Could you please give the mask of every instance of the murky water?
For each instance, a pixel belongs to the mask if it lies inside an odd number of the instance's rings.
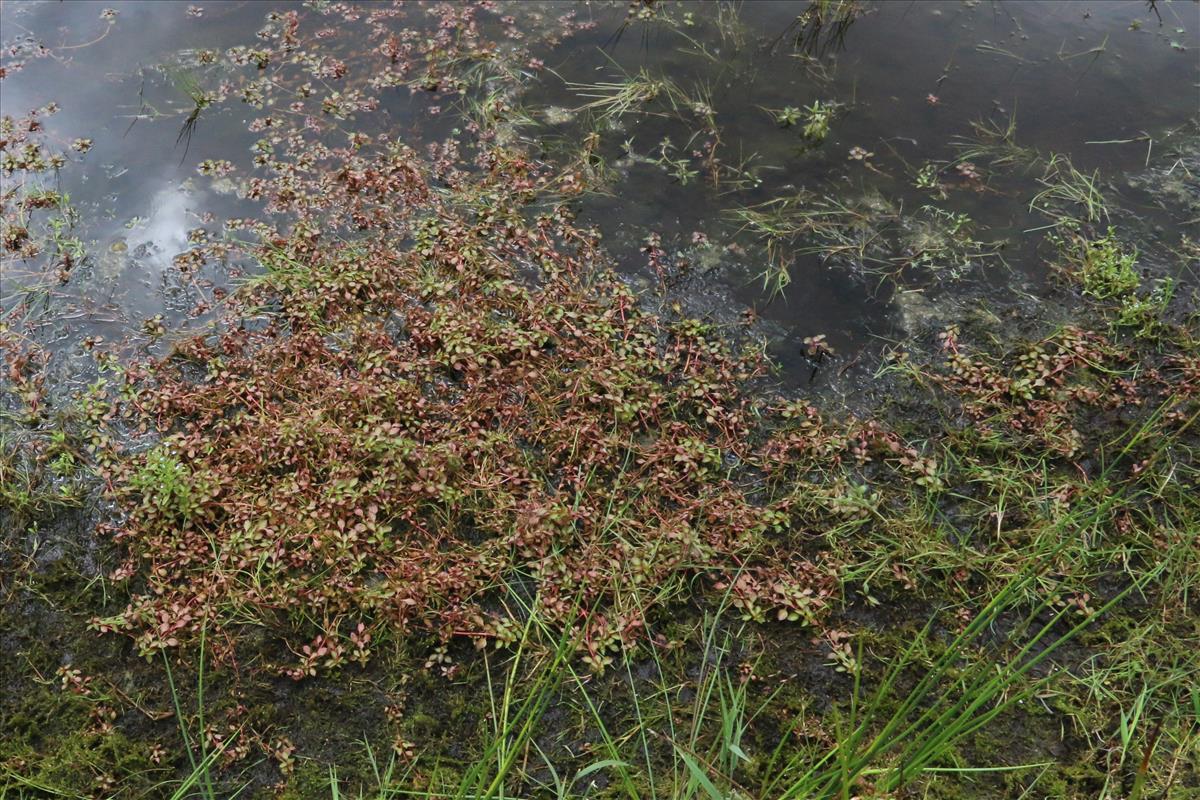
[[[500,6],[517,27],[571,12],[596,25],[538,53],[545,66],[520,100],[527,123],[512,132],[549,158],[569,158],[588,142],[607,174],[579,204],[583,220],[597,225],[629,275],[655,281],[641,248],[654,233],[701,310],[727,322],[752,309],[777,333],[772,352],[786,365],[797,365],[800,339],[823,332],[839,350],[853,352],[876,338],[903,335],[895,290],[1037,293],[1048,272],[1037,248],[1049,220],[1030,206],[1051,153],[1066,156],[1082,175],[1099,174],[1113,216],[1165,250],[1196,225],[1186,206],[1197,193],[1195,176],[1181,166],[1178,205],[1122,179],[1153,164],[1169,168],[1171,148],[1197,117],[1200,12],[1195,2],[988,3],[968,2],[875,2],[846,24],[812,25],[805,2],[613,4],[521,3]],[[198,281],[221,281],[216,273],[182,278],[171,259],[188,247],[190,232],[224,218],[258,213],[231,183],[197,176],[197,165],[218,158],[244,165],[258,136],[246,127],[257,113],[235,94],[208,106],[187,126],[196,91],[214,91],[226,77],[225,54],[230,47],[250,46],[268,14],[297,7],[279,3],[7,2],[0,9],[4,46],[3,113],[14,117],[55,102],[62,110],[45,120],[51,141],[90,138],[94,146],[53,178],[77,213],[73,229],[88,255],[64,282],[47,281],[42,263],[5,258],[4,309],[32,300],[45,306],[42,343],[75,352],[85,336],[139,336],[145,321],[161,314],[168,325],[185,323],[196,309]],[[792,197],[804,208],[837,208],[837,240],[802,238],[783,242],[790,281],[777,297],[762,287],[769,254],[738,210]],[[354,125],[372,133],[386,131],[419,147],[451,132],[459,124],[454,96],[398,88],[381,91],[379,108],[355,115]],[[1008,143],[1040,156],[1040,163],[992,163],[996,155],[964,157],[982,128],[1011,133]],[[616,88],[640,77],[657,83],[656,95],[627,114],[612,113]],[[818,102],[831,111],[824,138],[803,135],[807,109]],[[350,60],[356,39],[329,37],[324,53]],[[415,8],[403,22],[418,29],[437,21]]]

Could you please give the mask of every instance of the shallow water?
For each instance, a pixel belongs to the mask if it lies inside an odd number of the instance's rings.
[[[842,29],[793,25],[808,3],[658,4],[648,18],[626,21],[626,4],[517,3],[499,10],[515,15],[517,28],[573,10],[596,26],[540,53],[546,67],[521,100],[532,123],[514,132],[551,158],[569,152],[594,130],[611,177],[579,203],[583,221],[598,225],[630,278],[654,282],[640,249],[649,233],[661,234],[663,250],[692,262],[684,280],[697,310],[729,323],[751,308],[766,321],[776,357],[796,374],[808,375],[799,340],[822,333],[842,352],[855,352],[877,339],[904,336],[902,311],[892,299],[897,288],[976,294],[1011,291],[1037,295],[1047,270],[1036,249],[1048,220],[1029,209],[1041,167],[993,169],[981,162],[978,178],[957,171],[955,141],[973,135],[972,123],[1016,124],[1016,142],[1043,155],[1064,154],[1084,173],[1100,170],[1114,212],[1164,249],[1197,224],[1183,211],[1115,178],[1167,158],[1175,135],[1197,115],[1199,21],[1195,3],[983,3],[969,2],[875,2]],[[43,344],[74,353],[84,336],[136,336],[144,320],[161,314],[168,325],[184,325],[195,306],[194,279],[181,279],[170,260],[188,247],[189,232],[226,217],[255,214],[255,204],[239,199],[233,185],[199,177],[195,167],[207,158],[245,163],[256,137],[245,125],[256,113],[234,96],[204,109],[190,130],[188,87],[214,88],[224,76],[220,55],[229,47],[255,44],[254,33],[279,3],[177,3],[8,2],[0,10],[4,43],[3,114],[16,116],[54,101],[62,110],[46,120],[51,139],[91,138],[95,146],[56,174],[57,188],[69,195],[87,257],[64,284],[45,281],[43,265],[6,259],[3,296],[6,310],[41,285]],[[827,251],[793,254],[790,283],[778,298],[763,290],[759,275],[767,264],[761,241],[735,219],[733,210],[800,193],[846,202],[868,220],[869,233],[894,250],[936,229],[937,214],[969,214],[975,239],[994,244],[988,257],[937,258],[919,268],[869,262]],[[696,113],[674,113],[660,99],[609,123],[577,110],[597,91],[583,85],[618,81],[641,72],[671,80],[689,99],[711,107],[722,163],[743,166],[716,183],[703,173],[681,178],[655,159],[666,136],[671,156],[698,166]],[[385,130],[418,146],[445,136],[453,127],[454,98],[396,88],[382,91],[379,110],[358,115],[354,124],[371,133]],[[782,126],[768,109],[801,108],[817,100],[842,104],[823,142],[806,142],[797,125]],[[929,162],[939,165],[940,191],[914,186],[914,174]],[[354,39],[330,38],[326,51],[349,58]],[[406,25],[433,25],[421,13],[412,13]],[[204,49],[218,53],[217,64],[203,64]],[[109,6],[117,12],[110,25],[101,15]],[[1184,190],[1196,192],[1190,172]],[[697,232],[712,244],[693,244]]]

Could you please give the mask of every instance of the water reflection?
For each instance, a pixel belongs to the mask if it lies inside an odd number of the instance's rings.
[[[189,231],[197,226],[198,218],[194,209],[205,207],[204,193],[194,191],[182,185],[167,185],[156,193],[151,200],[149,217],[136,222],[127,238],[130,245],[144,248],[145,254],[143,261],[164,271],[170,267],[174,256],[187,248]]]

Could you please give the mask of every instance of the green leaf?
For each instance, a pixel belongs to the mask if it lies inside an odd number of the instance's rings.
[[[705,792],[711,800],[726,800],[726,795],[719,791],[692,756],[677,745],[673,743],[673,745],[695,780]]]
[[[615,759],[604,759],[581,769],[576,773],[571,782],[572,787],[577,782],[591,774],[612,767],[628,767],[629,763]]]

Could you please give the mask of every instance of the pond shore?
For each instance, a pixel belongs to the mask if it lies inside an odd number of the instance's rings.
[[[1077,4],[875,3],[115,4],[6,4],[0,156],[4,288],[0,293],[0,653],[0,795],[18,797],[893,798],[924,797],[1185,798],[1200,784],[1200,705],[1195,662],[1200,520],[1200,135],[1194,106],[1196,25],[1175,7],[1109,4],[1086,16]]]

